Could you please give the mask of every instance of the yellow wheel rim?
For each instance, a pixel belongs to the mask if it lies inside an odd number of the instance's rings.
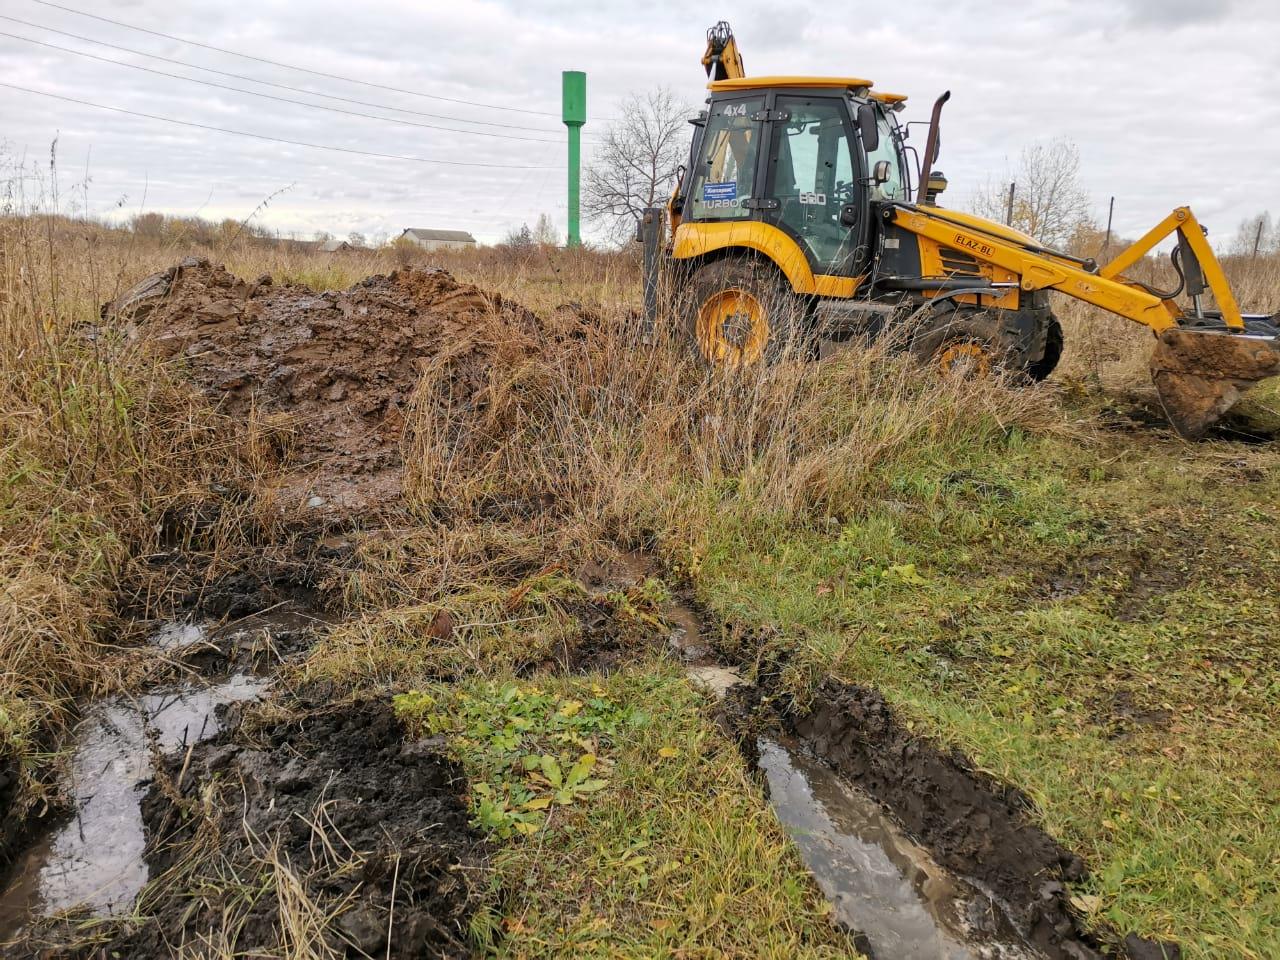
[[[988,377],[991,371],[992,359],[988,351],[980,344],[970,341],[950,345],[939,354],[939,368],[944,375],[961,377],[967,379],[982,379]]]
[[[698,313],[697,329],[700,348],[706,360],[731,366],[748,365],[758,362],[763,355],[769,334],[769,326],[765,308],[752,293],[734,288],[716,292],[705,300]]]

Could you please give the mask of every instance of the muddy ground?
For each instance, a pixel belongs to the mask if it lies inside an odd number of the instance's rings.
[[[576,319],[571,308],[544,319],[497,293],[459,282],[441,269],[409,269],[369,278],[344,291],[316,292],[295,284],[275,284],[268,275],[248,282],[205,260],[190,259],[146,279],[103,309],[106,318],[126,324],[132,337],[159,356],[183,362],[190,376],[225,412],[239,419],[255,418],[278,433],[292,468],[281,494],[286,506],[310,505],[348,512],[393,505],[400,495],[404,479],[403,433],[424,368],[436,364],[448,384],[448,402],[477,418],[491,401],[494,385],[535,350],[540,338],[572,335]]]
[[[300,716],[201,745],[190,757],[172,756],[142,805],[149,839],[146,860],[153,875],[181,879],[141,905],[154,919],[100,947],[111,956],[170,956],[177,944],[216,938],[229,929],[237,930],[236,950],[249,952],[278,945],[282,928],[308,919],[282,916],[291,902],[278,894],[243,902],[242,886],[299,883],[315,904],[340,913],[331,931],[313,928],[341,956],[466,957],[467,924],[483,858],[483,840],[470,826],[462,797],[465,785],[455,767],[439,753],[437,744],[405,741],[403,729],[385,701],[367,700],[331,707],[317,703]],[[211,835],[219,840],[211,858],[207,846]]]
[[[828,680],[806,707],[784,706],[779,713],[767,702],[768,677],[763,688],[735,687],[726,706],[725,720],[754,764],[758,739],[781,727],[797,736],[809,754],[881,803],[912,838],[923,846],[938,864],[987,893],[1023,938],[1051,960],[1098,960],[1109,955],[1136,960],[1175,960],[1182,954],[1178,944],[1145,940],[1139,936],[1087,930],[1072,903],[1066,884],[1086,878],[1086,865],[1033,822],[1034,805],[1022,792],[975,769],[959,751],[946,749],[907,729],[877,691]]]
[[[278,705],[248,709],[246,722],[164,759],[144,797],[145,862],[154,880],[138,905],[139,925],[113,923],[84,932],[52,927],[12,948],[21,957],[44,945],[52,956],[171,957],[182,944],[203,943],[249,953],[288,940],[348,956],[467,957],[467,925],[482,895],[486,840],[469,825],[463,779],[436,742],[408,740],[385,699],[327,703],[322,689],[281,694]],[[569,311],[551,321],[439,271],[411,270],[370,278],[346,291],[319,294],[302,287],[239,279],[207,261],[189,260],[149,279],[104,310],[127,324],[143,347],[181,362],[193,381],[236,418],[268,420],[279,434],[289,467],[281,495],[292,506],[325,507],[285,551],[296,572],[289,580],[253,567],[203,583],[176,598],[210,615],[236,620],[298,598],[351,558],[325,530],[358,527],[360,516],[397,509],[405,483],[405,430],[424,369],[444,370],[450,404],[478,424],[504,371],[522,362],[539,336],[570,336],[582,318]],[[1077,960],[1101,956],[1099,940],[1083,932],[1064,885],[1085,875],[1081,861],[1032,824],[1030,803],[1022,794],[975,771],[965,758],[909,733],[875,691],[829,684],[809,708],[772,714],[755,694],[738,698],[736,723],[749,749],[762,724],[785,724],[822,761],[880,801],[943,866],[980,884],[1006,905],[1018,929],[1050,957]],[[582,626],[575,646],[527,667],[551,670],[613,669],[664,641],[654,628],[622,628],[606,595],[627,585],[616,570],[586,563],[572,573],[584,588],[570,609]],[[261,648],[232,639],[212,643],[177,658],[189,669],[208,676],[246,658],[264,671]],[[1133,960],[1178,956],[1177,948],[1127,939],[1124,951]],[[279,638],[274,660],[304,652],[310,632]],[[183,563],[183,546],[175,542],[172,556],[157,561]],[[327,924],[306,903],[338,916]],[[0,803],[9,788],[0,769]]]
[[[1013,908],[1016,922],[1049,957],[1078,958],[1098,956],[1096,943],[1082,935],[1072,914],[1064,882],[1080,880],[1086,871],[1081,861],[1028,821],[1032,804],[1016,789],[981,778],[959,754],[944,753],[899,725],[881,696],[876,691],[828,683],[811,709],[793,718],[795,728],[817,756],[892,808],[911,834],[921,840],[943,864],[960,874],[978,880]]]
[[[160,657],[145,694],[90,704],[80,731],[66,808],[25,817],[22,844],[34,840],[37,859],[22,864],[26,873],[9,878],[2,905],[6,928],[30,896],[50,897],[49,877],[78,876],[79,888],[98,890],[99,907],[27,926],[0,954],[6,957],[169,957],[195,945],[214,955],[270,952],[285,944],[338,956],[456,957],[469,955],[465,940],[485,857],[484,839],[470,827],[463,779],[437,743],[407,741],[388,699],[329,700],[322,688],[310,688],[301,699],[281,687],[256,704],[255,696],[285,664],[304,655],[326,626],[327,615],[295,599],[263,603],[277,594],[255,583],[248,591],[216,593],[217,606],[234,611],[255,601],[261,610],[207,627],[198,610],[164,624],[148,638]],[[132,849],[131,821],[141,803],[136,854],[108,849],[107,833]],[[135,907],[111,893],[146,881]],[[230,685],[247,685],[248,695],[222,696]],[[89,919],[107,908],[119,919]],[[93,758],[114,758],[106,768]],[[222,729],[210,740],[201,731]]]

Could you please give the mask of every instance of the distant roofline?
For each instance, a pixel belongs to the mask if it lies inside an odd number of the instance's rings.
[[[411,235],[416,239],[425,240],[450,240],[460,242],[477,243],[476,239],[469,231],[432,228],[405,228],[400,236]]]

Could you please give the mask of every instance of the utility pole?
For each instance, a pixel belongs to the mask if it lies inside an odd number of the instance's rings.
[[[1005,225],[1012,226],[1014,200],[1016,187],[1016,182],[1011,182],[1009,186],[1005,216]]]
[[[581,245],[580,228],[580,131],[586,120],[586,73],[579,71],[562,71],[562,119],[567,128],[568,136],[568,204],[567,247],[577,247]]]
[[[1110,199],[1108,217],[1105,238],[1103,248],[1104,255],[1109,248],[1111,240],[1115,198],[1113,195]]]
[[[1264,217],[1259,216],[1253,247],[1252,258],[1256,259],[1259,251],[1262,235],[1264,223]]]

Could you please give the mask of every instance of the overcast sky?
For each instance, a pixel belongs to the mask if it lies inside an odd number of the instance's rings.
[[[911,98],[905,119],[926,120],[935,95],[950,88],[941,166],[950,178],[948,202],[959,207],[987,179],[998,179],[1025,145],[1063,135],[1077,144],[1099,218],[1114,193],[1118,232],[1134,237],[1180,203],[1190,203],[1219,243],[1233,235],[1240,221],[1268,207],[1280,214],[1280,2],[1261,0],[1032,0],[1009,5],[958,0],[844,3],[741,2],[712,5],[565,0],[315,0],[187,3],[170,0],[58,0],[67,7],[247,55],[406,91],[330,79],[141,32],[31,0],[0,0],[0,14],[42,27],[0,19],[0,31],[162,71],[362,113],[530,139],[479,136],[327,112],[117,66],[3,36],[4,83],[107,106],[255,134],[363,151],[462,162],[459,166],[369,157],[274,143],[126,115],[0,87],[0,139],[9,153],[43,161],[56,135],[63,187],[90,174],[89,205],[94,214],[119,216],[140,210],[242,219],[275,194],[256,220],[285,233],[396,234],[406,225],[466,229],[488,242],[545,211],[564,229],[565,130],[558,120],[561,69],[587,71],[589,117],[585,153],[625,93],[664,84],[696,106],[705,97],[704,29],[719,17],[732,22],[749,72],[858,75]],[[230,78],[225,73],[409,111],[398,113]],[[220,75],[96,45],[93,40],[225,72]]]

